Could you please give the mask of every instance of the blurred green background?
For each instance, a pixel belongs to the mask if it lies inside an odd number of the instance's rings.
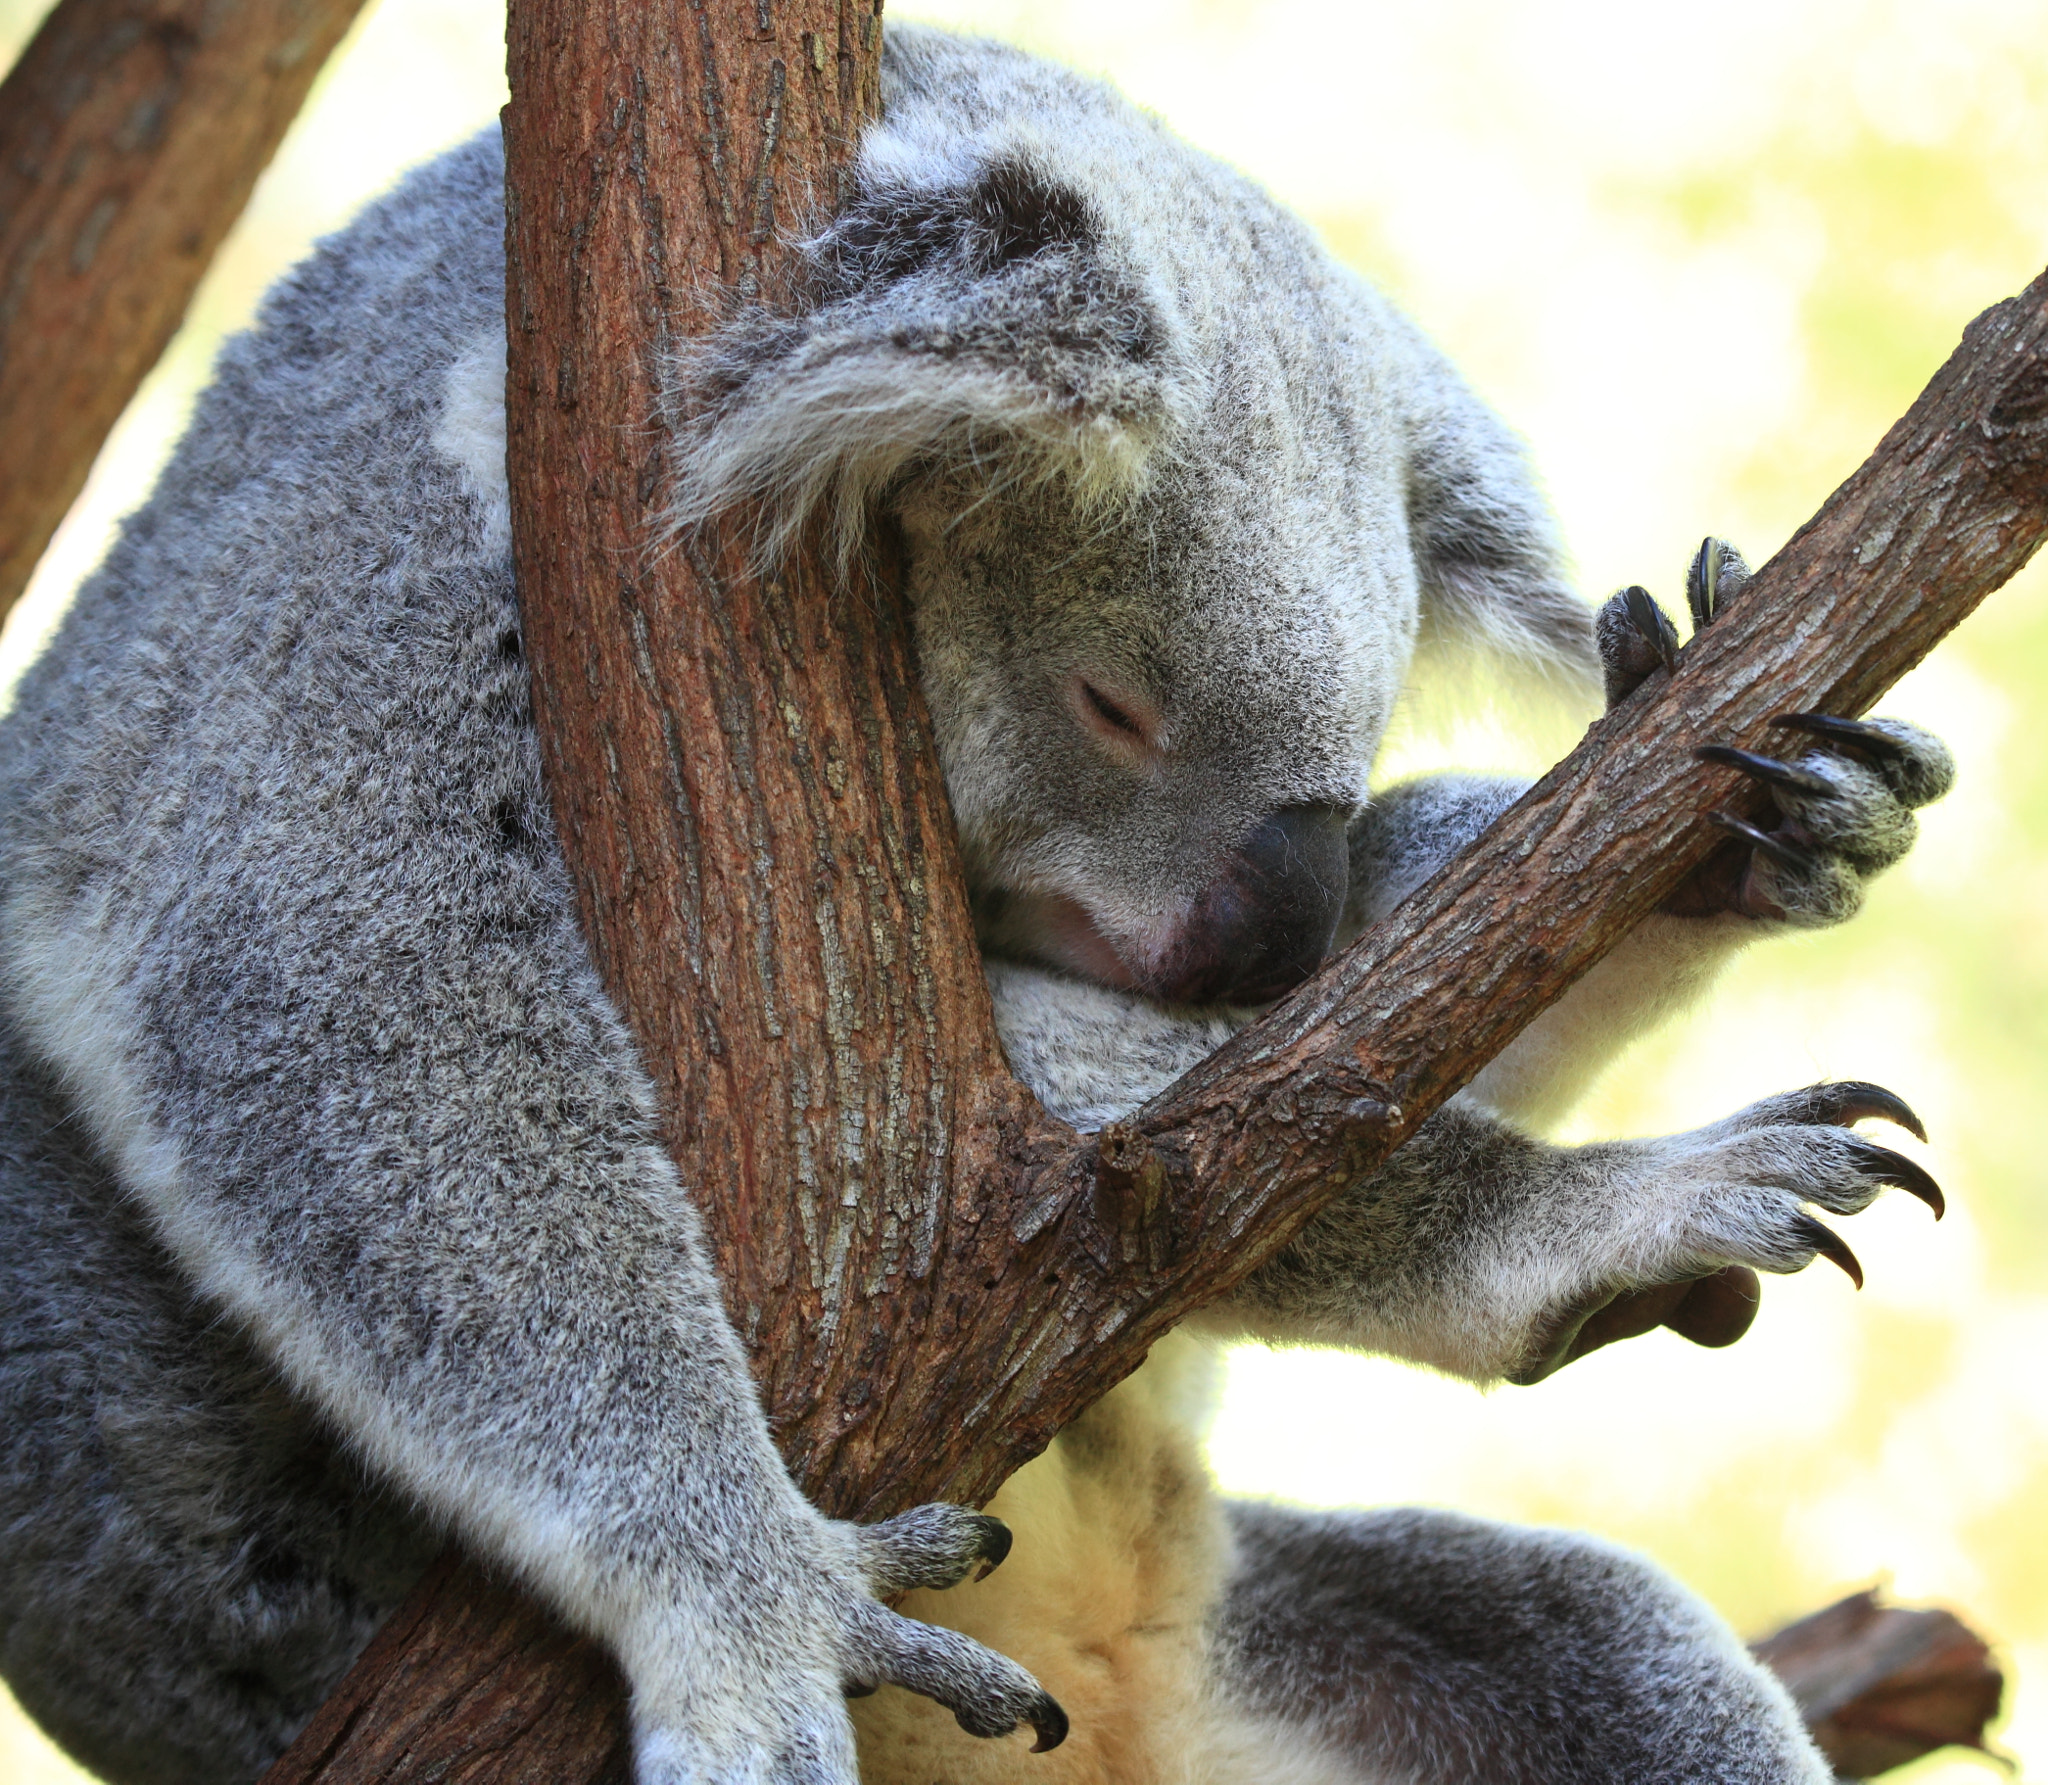
[[[1715,8],[1648,8],[1621,0],[1443,0],[1427,6],[1256,0],[931,0],[906,10],[999,34],[1110,75],[1194,140],[1241,164],[1318,222],[1335,249],[1407,302],[1534,445],[1591,595],[1640,579],[1672,601],[1687,553],[1711,529],[1762,561],[1868,451],[1983,307],[2024,285],[2048,258],[2048,18],[2038,0],[1726,0]],[[1601,1354],[1537,1389],[1485,1395],[1390,1364],[1330,1354],[1238,1352],[1212,1445],[1226,1487],[1322,1504],[1424,1501],[1596,1530],[1654,1553],[1751,1633],[1875,1580],[1907,1599],[1951,1602],[1996,1639],[2016,1678],[2002,1745],[2048,1779],[2048,1220],[2036,1101],[2048,1070],[2048,763],[2026,715],[2048,704],[2048,572],[2013,582],[1884,704],[1947,735],[1963,767],[1959,791],[1926,818],[1920,847],[1847,931],[1756,950],[1690,1022],[1641,1046],[1573,1125],[1573,1136],[1673,1131],[1824,1074],[1880,1079],[1921,1109],[1952,1213],[1938,1230],[1909,1199],[1892,1198],[1854,1224],[1870,1287],[1859,1297],[1831,1270],[1770,1284],[1758,1328],[1731,1353],[1701,1353],[1664,1334]],[[0,671],[20,664],[153,473],[222,332],[243,322],[264,283],[405,166],[470,132],[501,102],[500,13],[490,0],[381,0],[341,51],[201,293],[190,324],[123,422],[0,647]],[[1569,728],[1480,720],[1398,741],[1393,764],[1531,765],[1569,740]],[[77,1778],[0,1699],[0,1781],[36,1785]],[[0,0],[0,56],[12,57],[43,8]],[[1913,1769],[1919,1785],[1987,1776],[1983,1762],[1951,1754]]]

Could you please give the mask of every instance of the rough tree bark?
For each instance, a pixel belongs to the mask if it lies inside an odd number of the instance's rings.
[[[10,609],[83,482],[106,434],[173,335],[201,276],[362,0],[60,0],[0,89],[0,413],[9,419],[0,436],[0,618]]]

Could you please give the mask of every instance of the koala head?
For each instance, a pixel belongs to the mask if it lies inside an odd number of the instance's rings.
[[[807,246],[808,277],[792,303],[746,311],[687,360],[677,522],[765,498],[773,549],[820,512],[849,553],[884,525],[903,542],[921,671],[985,947],[1174,1001],[1260,1002],[1297,984],[1326,954],[1346,899],[1349,824],[1417,649],[1463,641],[1579,676],[1593,663],[1586,612],[1560,579],[1550,525],[1515,442],[1418,335],[1264,194],[1098,86],[996,46],[899,28],[884,59],[884,122],[864,140],[853,199]]]

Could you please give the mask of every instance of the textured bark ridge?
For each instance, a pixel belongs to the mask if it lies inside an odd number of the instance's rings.
[[[105,436],[174,333],[201,276],[362,0],[60,0],[0,89],[0,417],[0,617],[11,607],[83,482]]]

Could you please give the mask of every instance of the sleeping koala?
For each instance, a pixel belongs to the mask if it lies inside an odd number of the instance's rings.
[[[1793,716],[1797,761],[1741,756],[1778,807],[1540,1022],[1381,1170],[1099,1404],[1002,1490],[1004,1569],[936,1594],[1003,1558],[997,1519],[946,1506],[861,1529],[822,1518],[795,1491],[773,1451],[685,1189],[659,1144],[649,1083],[593,974],[552,837],[518,646],[503,466],[502,164],[495,132],[442,159],[325,243],[225,353],[150,503],[129,524],[0,727],[0,1668],[50,1734],[109,1780],[178,1785],[254,1779],[310,1713],[449,1534],[524,1580],[618,1654],[631,1686],[638,1778],[868,1784],[1307,1782],[1821,1782],[1826,1769],[1781,1692],[1725,1629],[1673,1583],[1621,1552],[1445,1515],[1223,1508],[1206,1483],[1196,1428],[1218,1337],[1253,1334],[1385,1351],[1481,1380],[1531,1379],[1657,1321],[1708,1341],[1739,1333],[1758,1271],[1795,1271],[1821,1252],[1854,1263],[1808,1208],[1851,1214],[1918,1169],[1850,1131],[1890,1095],[1852,1083],[1770,1100],[1690,1135],[1573,1148],[1532,1138],[1618,1042],[1682,999],[1745,939],[1786,924],[1833,921],[1949,777],[1941,746],[1906,725]],[[907,550],[920,660],[1010,1060],[1050,1107],[1085,1127],[1131,1109],[1383,914],[1518,791],[1444,776],[1367,797],[1387,716],[1420,652],[1472,647],[1524,670],[1615,690],[1655,671],[1662,620],[1646,597],[1603,620],[1603,648],[1563,579],[1543,506],[1517,447],[1431,347],[1301,227],[1105,89],[994,44],[894,30],[850,206],[810,243],[805,290],[788,312],[739,315],[678,371],[677,525],[765,495],[786,526],[823,512],[850,551],[883,525]],[[1691,578],[1709,620],[1741,562],[1706,549]]]

